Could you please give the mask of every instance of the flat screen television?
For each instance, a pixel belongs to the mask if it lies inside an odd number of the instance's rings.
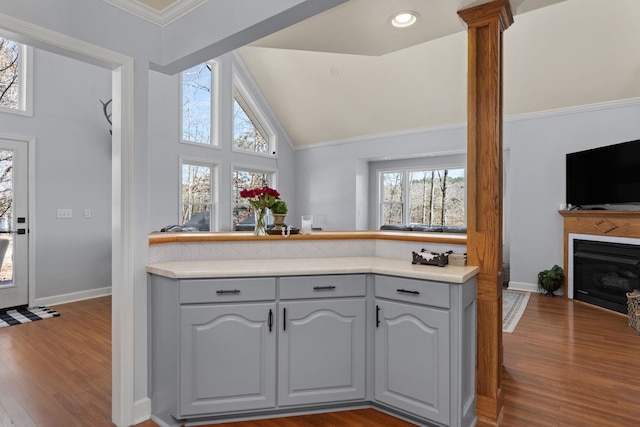
[[[578,152],[566,154],[566,203],[574,207],[590,207],[606,205],[640,204],[640,140],[636,140]]]

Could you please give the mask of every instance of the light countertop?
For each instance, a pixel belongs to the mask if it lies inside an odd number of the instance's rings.
[[[174,261],[151,264],[146,267],[148,273],[178,279],[213,278],[315,275],[336,274],[362,274],[369,273],[454,283],[463,283],[476,275],[479,271],[478,267],[470,266],[454,266],[448,265],[444,267],[414,264],[407,260],[379,257],[337,257],[335,258],[296,258],[274,259],[220,260],[196,261]]]

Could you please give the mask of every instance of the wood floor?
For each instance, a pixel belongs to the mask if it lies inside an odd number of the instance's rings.
[[[0,426],[33,427],[91,427],[111,426],[111,328],[110,315],[111,309],[110,296],[53,307],[60,313],[59,317],[0,329]]]
[[[533,294],[530,299],[527,310],[513,333],[503,336],[504,354],[504,415],[501,426],[528,427],[544,426],[565,427],[631,427],[640,425],[640,336],[629,326],[625,316],[578,302]],[[56,306],[62,317],[0,329],[0,427],[88,427],[111,426],[110,365],[110,297]],[[373,410],[360,410],[318,415],[215,425],[221,427],[405,427],[411,425]],[[136,427],[156,427],[155,423],[147,421]]]

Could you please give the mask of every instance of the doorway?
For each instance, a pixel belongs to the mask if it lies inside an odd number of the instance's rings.
[[[29,276],[29,244],[28,203],[29,199],[28,146],[27,142],[4,139],[0,139],[0,309],[19,306],[26,306],[29,302]]]

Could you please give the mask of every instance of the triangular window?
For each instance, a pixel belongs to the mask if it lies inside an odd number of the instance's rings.
[[[275,155],[275,134],[270,128],[266,120],[250,97],[247,91],[237,77],[234,78],[233,99],[233,149],[239,151],[272,156]]]

